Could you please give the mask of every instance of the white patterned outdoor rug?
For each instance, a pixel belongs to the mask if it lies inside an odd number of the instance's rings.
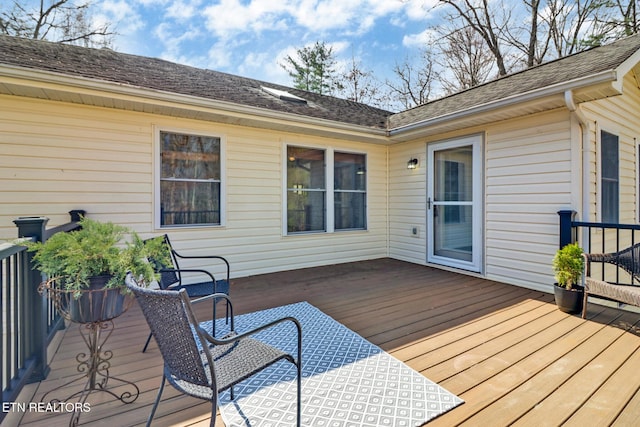
[[[282,317],[291,316],[297,318],[302,325],[303,335],[302,425],[315,427],[330,426],[368,427],[391,426],[419,426],[462,403],[461,399],[431,381],[306,302],[302,302],[235,317],[235,329],[239,333]],[[221,395],[220,411],[226,426],[294,426],[296,418],[296,368],[290,363],[281,361],[235,386],[235,400],[231,402],[228,390]],[[290,321],[280,326],[255,334],[256,338],[296,355],[296,330]],[[215,329],[219,337],[227,329],[224,319],[219,319]]]

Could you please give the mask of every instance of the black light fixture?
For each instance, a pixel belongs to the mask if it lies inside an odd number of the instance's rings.
[[[407,169],[416,169],[418,165],[418,159],[416,158],[411,158],[407,163]]]

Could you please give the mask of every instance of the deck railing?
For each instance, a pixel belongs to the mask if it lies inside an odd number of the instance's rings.
[[[25,384],[43,380],[49,372],[47,348],[57,330],[64,328],[64,323],[49,300],[38,292],[38,288],[43,279],[42,274],[32,267],[32,254],[27,251],[25,246],[19,242],[0,245],[0,305],[2,309],[2,338],[0,342],[1,367],[0,372],[0,382],[2,386],[2,402],[3,411],[0,411],[0,422],[4,417],[5,402],[14,402]],[[27,241],[45,241],[52,235],[58,232],[65,232],[78,228],[78,222],[84,211],[70,211],[71,222],[51,229],[46,229],[48,218],[42,217],[17,218],[14,222],[18,228],[18,237]]]
[[[575,221],[575,211],[558,211],[560,218],[560,239],[559,246],[561,248],[570,243],[579,242],[584,251],[588,253],[615,253],[640,243],[640,224],[599,223],[580,221]],[[592,275],[597,274],[604,280],[619,283],[629,279],[628,277],[621,278],[620,275],[623,274],[620,269],[600,267],[597,272],[592,271]]]

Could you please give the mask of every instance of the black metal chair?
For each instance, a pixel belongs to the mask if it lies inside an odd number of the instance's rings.
[[[210,295],[216,293],[221,293],[228,296],[230,289],[230,264],[224,257],[215,255],[193,255],[195,256],[182,255],[175,250],[171,244],[169,237],[165,233],[164,238],[164,242],[170,250],[170,257],[173,265],[164,265],[157,260],[153,259],[149,259],[155,270],[160,276],[159,285],[162,290],[179,290],[184,288],[190,298],[197,298]],[[222,262],[226,269],[226,277],[223,279],[216,279],[210,271],[203,269],[190,269],[180,268],[179,259],[194,259],[217,260]],[[192,283],[183,280],[186,276],[197,275],[200,280]],[[223,298],[215,298],[213,304],[213,318],[216,319],[216,310],[217,304]],[[142,351],[146,352],[152,336],[150,333]],[[229,306],[227,306],[227,320],[229,315]]]
[[[233,386],[281,360],[285,360],[295,365],[297,370],[297,425],[300,426],[301,414],[301,371],[302,339],[300,323],[294,317],[285,317],[240,334],[235,334],[232,311],[230,318],[232,332],[225,337],[219,339],[209,334],[198,322],[192,308],[192,304],[213,298],[221,298],[229,301],[229,309],[233,309],[226,294],[212,294],[196,300],[190,300],[185,289],[175,290],[155,290],[139,287],[129,273],[126,280],[127,287],[134,293],[157,343],[164,360],[164,369],[163,378],[154,404],[147,422],[148,427],[151,423],[162,395],[166,381],[182,393],[212,402],[210,426],[215,426],[218,393],[229,389],[234,400]],[[251,337],[255,333],[285,322],[292,322],[295,326],[297,334],[297,359],[291,355]]]

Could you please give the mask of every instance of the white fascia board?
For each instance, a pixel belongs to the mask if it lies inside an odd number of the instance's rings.
[[[589,86],[608,82],[615,83],[617,80],[617,74],[615,70],[609,70],[588,77],[550,86],[483,104],[464,110],[457,111],[452,113],[416,122],[395,128],[389,130],[389,136],[394,136],[406,132],[410,132],[418,129],[441,124],[446,122],[463,119],[473,115],[485,113],[517,104],[523,103],[558,94],[563,95],[566,91]]]
[[[621,92],[622,92],[624,77],[628,73],[636,66],[640,63],[640,49],[639,49],[622,63],[618,66],[616,70],[618,74],[618,78],[614,84],[614,87]]]

